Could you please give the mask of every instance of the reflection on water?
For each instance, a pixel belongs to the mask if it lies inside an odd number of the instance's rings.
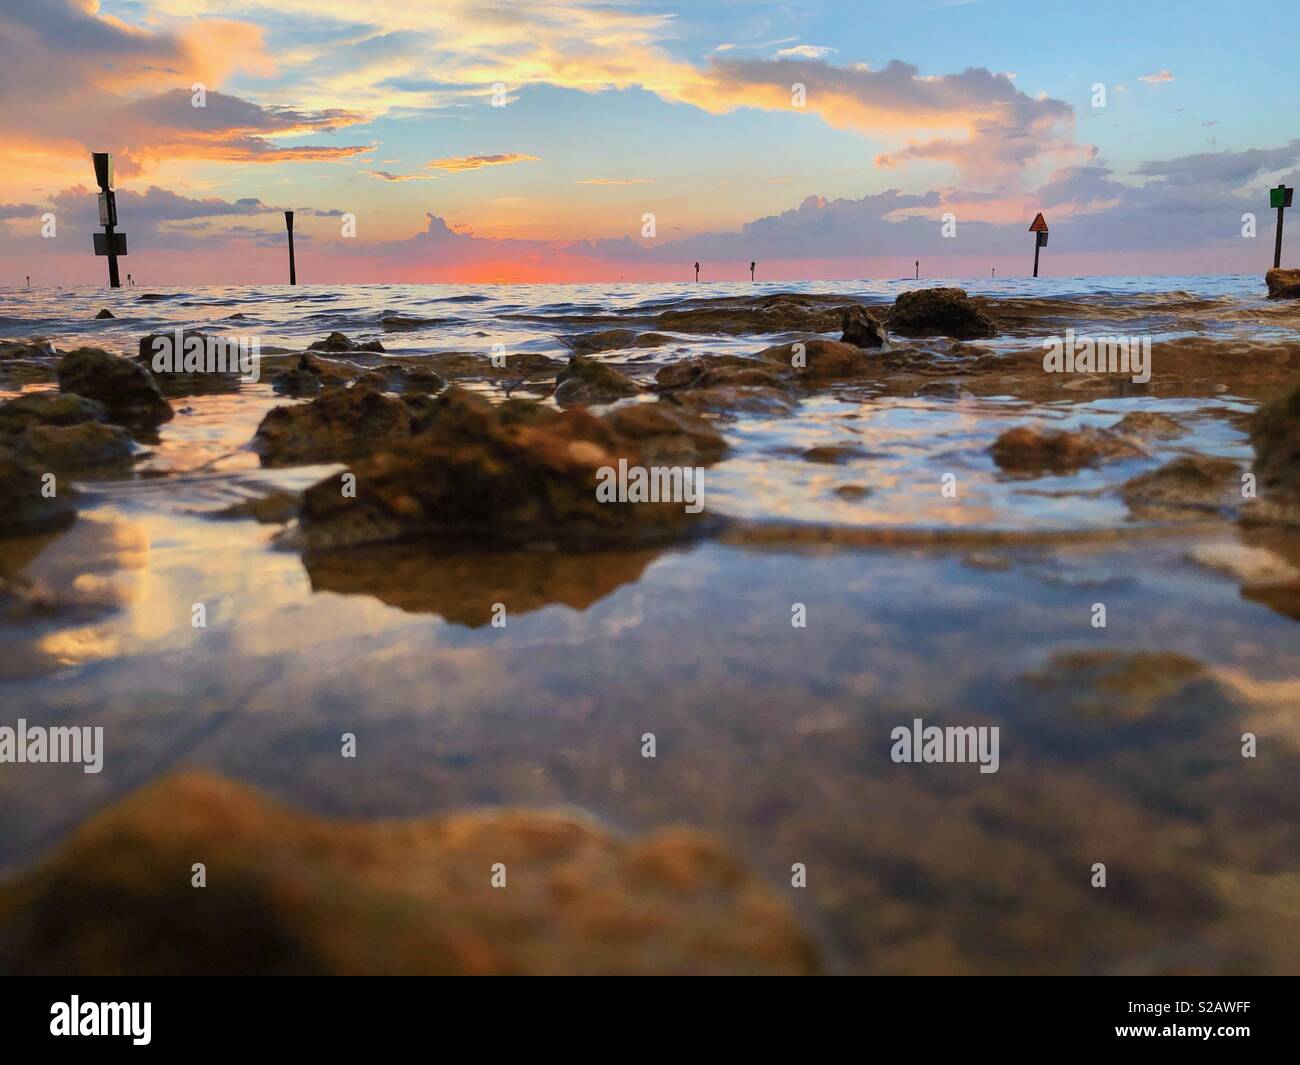
[[[99,776],[65,766],[0,766],[0,865],[20,866],[54,846],[92,810],[182,764],[209,767],[325,813],[413,815],[485,804],[575,805],[628,829],[682,822],[713,831],[796,907],[835,970],[864,972],[1293,971],[1300,967],[1299,614],[1294,589],[1259,589],[1188,558],[1206,544],[1264,547],[1300,566],[1295,534],[1232,525],[1141,531],[1114,488],[1188,450],[1248,462],[1243,394],[1207,387],[1135,395],[887,394],[873,382],[808,395],[789,416],[748,415],[720,423],[732,451],[706,477],[707,508],[729,517],[966,532],[966,540],[889,548],[761,550],[739,538],[650,552],[455,553],[405,545],[303,557],[277,545],[275,526],[214,516],[265,491],[298,492],[334,467],[263,470],[245,444],[274,398],[265,383],[236,393],[185,397],[135,478],[79,486],[86,500],[76,525],[55,537],[0,543],[0,696],[7,720],[104,726],[107,758]],[[509,348],[562,354],[558,335],[652,313],[681,287],[582,286],[470,290],[378,286],[344,290],[208,289],[152,304],[90,291],[6,308],[5,331],[84,341],[93,330],[126,350],[147,329],[247,315],[237,326],[294,347],[334,329],[381,336],[393,352]],[[1229,279],[1184,279],[1187,297],[1162,297],[1131,279],[1058,280],[1036,290],[1054,299],[1006,303],[1009,348],[1058,321],[1078,325],[1084,294],[1097,317],[1233,336],[1244,308],[1281,331],[1294,328]],[[1186,434],[1142,442],[1145,453],[1065,477],[1009,478],[994,466],[987,447],[1009,425],[1107,426],[1137,408],[1176,417]],[[990,776],[968,765],[894,765],[889,732],[918,718],[928,724],[999,725],[1002,767]],[[754,337],[682,337],[689,352],[753,353]],[[382,332],[385,310],[449,320],[407,333]],[[1104,541],[980,535],[1109,530]],[[887,299],[900,285],[802,286]],[[979,286],[1007,300],[1026,295],[1022,281]],[[611,358],[679,359],[674,345]],[[807,890],[787,888],[793,862],[808,866]],[[339,759],[341,733],[356,734],[358,758]],[[1242,733],[1258,735],[1259,757],[1242,759]],[[841,446],[833,462],[808,461],[807,451]],[[106,324],[83,321],[106,304],[120,317]],[[657,758],[640,757],[644,733],[656,734]],[[1089,886],[1096,862],[1109,871],[1105,890]],[[791,625],[794,604],[806,607],[807,627]],[[940,492],[950,472],[959,496]]]

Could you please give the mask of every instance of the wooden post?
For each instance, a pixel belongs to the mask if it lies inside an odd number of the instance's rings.
[[[699,278],[700,265],[698,261],[694,263],[695,277],[696,282],[698,282]]]
[[[1283,232],[1284,209],[1292,205],[1294,189],[1288,187],[1283,184],[1280,184],[1274,188],[1270,189],[1270,206],[1277,208],[1277,217],[1275,243],[1275,250],[1273,266],[1277,270],[1280,266]]]
[[[293,233],[294,217],[294,212],[290,210],[286,210],[285,215],[288,237],[288,244],[290,276],[289,285],[296,285],[296,270]]]

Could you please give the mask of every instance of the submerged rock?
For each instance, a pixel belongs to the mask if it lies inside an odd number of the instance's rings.
[[[1300,299],[1300,270],[1275,268],[1267,271],[1265,279],[1270,299]]]
[[[255,434],[252,447],[261,455],[264,465],[306,464],[347,460],[365,454],[391,441],[409,437],[411,429],[408,409],[400,400],[365,386],[358,385],[348,388],[330,388],[306,405],[275,407],[264,417]]]
[[[378,340],[360,343],[356,342],[339,332],[332,332],[324,340],[315,342],[309,345],[308,351],[343,352],[371,352],[382,353],[386,350]]]
[[[797,332],[819,333],[830,332],[840,327],[845,302],[837,297],[783,293],[774,295],[719,301],[708,301],[701,305],[662,311],[652,320],[658,328],[673,332],[741,335],[745,334]]]
[[[47,479],[54,475],[7,449],[0,448],[0,536],[6,537],[41,533],[65,527],[74,520],[76,512],[71,486]],[[55,494],[47,498],[51,487]]]
[[[100,320],[115,319],[116,317],[112,312],[105,308],[100,310],[95,316],[95,320]]]
[[[1239,468],[1237,463],[1228,459],[1197,455],[1178,458],[1151,472],[1134,477],[1124,484],[1121,493],[1127,505],[1133,510],[1146,513],[1173,510],[1215,511],[1241,502]]]
[[[1113,431],[1140,438],[1150,438],[1167,439],[1183,435],[1186,431],[1177,421],[1159,413],[1138,411],[1127,414],[1109,428]]]
[[[557,376],[554,397],[556,403],[562,407],[571,407],[606,404],[638,393],[641,389],[631,378],[608,364],[575,354]]]
[[[885,334],[881,325],[865,307],[855,305],[843,309],[841,323],[842,332],[841,341],[862,348],[881,348],[885,341]]]
[[[631,329],[617,328],[578,334],[559,338],[564,345],[577,354],[592,354],[609,350],[629,348],[651,348],[674,342],[672,337],[653,332],[641,333]]]
[[[821,337],[815,337],[804,340],[774,346],[758,352],[756,359],[783,367],[797,380],[803,383],[828,380],[856,378],[875,373],[880,368],[873,363],[873,358],[857,346]]]
[[[1250,438],[1255,451],[1254,469],[1264,490],[1290,503],[1300,502],[1300,384],[1286,394],[1261,407],[1251,421]]]
[[[686,511],[683,502],[601,501],[596,489],[624,458],[629,468],[647,465],[641,446],[586,410],[557,411],[528,400],[513,399],[496,407],[484,397],[454,386],[431,402],[417,434],[350,467],[356,479],[356,498],[343,495],[338,477],[329,477],[306,491],[301,521],[306,546],[338,546],[414,537],[470,536],[475,542],[550,543],[584,548],[612,543],[659,542],[685,535],[700,515]]]
[[[0,887],[0,954],[9,973],[78,975],[287,974],[521,974],[813,973],[819,968],[815,948],[794,922],[787,905],[709,838],[687,829],[666,829],[628,840],[572,813],[501,809],[402,821],[336,821],[288,809],[250,788],[212,774],[186,773],[166,778],[121,800],[82,825],[55,855]],[[197,890],[190,883],[195,860],[207,866],[208,886]],[[492,887],[496,862],[506,868],[506,887]]]
[[[53,345],[47,339],[38,337],[25,340],[0,340],[0,361],[16,360],[21,361],[33,361],[54,359],[58,357]]]
[[[890,331],[909,336],[945,336],[957,339],[971,339],[994,336],[997,331],[991,319],[961,288],[932,288],[901,293],[886,317],[885,324]]]
[[[1007,471],[1025,473],[1066,473],[1097,464],[1106,459],[1140,456],[1144,454],[1132,441],[1109,430],[1090,428],[1074,430],[1044,430],[1029,426],[1020,426],[1001,433],[990,448],[990,453],[999,467]]]
[[[110,420],[130,425],[152,427],[173,417],[173,412],[148,369],[133,360],[116,356],[96,348],[80,348],[66,354],[56,366],[61,391],[99,401],[106,409]]]

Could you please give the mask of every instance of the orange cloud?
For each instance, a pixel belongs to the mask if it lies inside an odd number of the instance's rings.
[[[506,153],[502,154],[451,157],[435,160],[426,164],[427,168],[455,172],[470,171],[492,166],[507,165],[530,161],[540,161],[539,157],[520,153]]]

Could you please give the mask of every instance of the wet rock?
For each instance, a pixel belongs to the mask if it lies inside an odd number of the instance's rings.
[[[617,409],[606,415],[604,421],[622,437],[635,442],[647,462],[657,465],[709,465],[719,460],[728,448],[724,438],[704,419],[660,402],[634,404]]]
[[[437,393],[445,387],[446,382],[440,375],[425,367],[408,368],[400,365],[380,367],[367,371],[358,378],[355,384],[368,386],[381,391],[401,393],[426,394]]]
[[[785,368],[801,383],[857,378],[875,374],[879,368],[872,364],[874,359],[857,346],[821,337],[815,337],[804,340],[770,347],[759,352],[756,359]]]
[[[1240,469],[1233,460],[1199,455],[1179,457],[1154,471],[1132,478],[1123,485],[1121,493],[1129,509],[1153,515],[1172,510],[1215,511],[1241,502],[1240,485]]]
[[[82,825],[59,852],[0,887],[0,954],[13,974],[524,974],[813,973],[818,967],[815,949],[794,923],[787,906],[710,839],[687,829],[665,829],[627,840],[573,813],[499,809],[403,821],[334,821],[283,807],[257,791],[213,774],[189,773],[171,776],[128,796]],[[203,891],[190,887],[191,866],[199,855],[211,872]],[[508,889],[494,889],[488,881],[498,861],[508,870]]]
[[[653,319],[655,326],[662,330],[683,333],[711,333],[735,335],[793,332],[825,333],[840,328],[845,301],[837,297],[784,293],[773,295],[722,301],[706,301],[701,305],[663,311]]]
[[[58,364],[57,371],[60,390],[98,401],[106,408],[110,420],[128,425],[154,426],[173,417],[173,411],[163,396],[152,374],[147,369],[131,359],[118,357],[96,348],[81,348],[65,354]]]
[[[324,340],[315,342],[308,346],[308,351],[341,352],[371,352],[382,353],[386,350],[378,340],[359,343],[352,340],[340,332],[332,332]]]
[[[274,393],[296,397],[303,397],[316,394],[321,391],[323,387],[320,375],[307,367],[301,366],[275,374],[270,383]]]
[[[76,513],[71,486],[46,479],[49,471],[43,470],[6,448],[0,446],[0,537],[38,534],[62,528],[72,523]],[[53,485],[55,495],[48,499],[46,494],[49,483]]]
[[[846,484],[838,486],[832,490],[832,494],[841,499],[848,502],[857,502],[871,495],[871,489],[866,486],[857,484]]]
[[[1265,279],[1270,299],[1295,299],[1300,298],[1300,270],[1294,269],[1281,269],[1275,268],[1267,271]]]
[[[116,317],[112,312],[105,308],[100,310],[95,316],[96,320],[116,319]]]
[[[631,348],[651,348],[674,342],[673,338],[665,335],[651,332],[643,333],[630,329],[609,329],[589,333],[577,334],[560,338],[561,342],[576,354],[585,355],[611,350]]]
[[[0,340],[0,361],[17,360],[47,360],[57,358],[57,354],[51,342],[44,338],[34,338],[20,341]]]
[[[252,447],[261,455],[264,465],[306,464],[346,460],[367,453],[391,441],[408,437],[411,431],[409,410],[400,400],[363,386],[330,388],[307,404],[274,408],[265,417],[256,431]]]
[[[944,336],[960,339],[971,339],[995,336],[996,328],[986,313],[960,288],[931,288],[902,293],[898,297],[885,319],[885,325],[890,331],[909,336]]]
[[[864,307],[855,305],[843,309],[841,323],[842,332],[841,341],[861,348],[881,348],[886,340],[883,328],[873,315]]]
[[[1255,451],[1254,470],[1264,491],[1289,503],[1300,502],[1300,384],[1285,394],[1261,407],[1251,421],[1250,438]]]
[[[265,495],[252,498],[229,506],[213,515],[214,517],[231,519],[250,518],[262,524],[283,524],[296,517],[301,503],[301,497],[298,493],[276,490]]]
[[[576,547],[664,541],[687,534],[701,515],[686,512],[683,502],[602,501],[597,494],[603,471],[616,470],[621,458],[634,468],[648,465],[639,446],[585,410],[557,411],[519,398],[495,407],[483,397],[455,386],[435,399],[421,429],[400,447],[381,450],[370,459],[351,465],[357,488],[355,499],[341,495],[338,477],[328,478],[306,491],[301,521],[306,546],[337,546],[414,537],[471,537],[473,542],[545,543]]]
[[[697,412],[705,412],[726,416],[733,416],[744,413],[778,416],[790,413],[798,403],[787,389],[768,386],[722,385],[715,387],[704,387],[672,392],[665,395],[662,402]]]
[[[1027,426],[1021,426],[1002,432],[990,448],[991,454],[1000,469],[1020,473],[1068,473],[1110,459],[1140,456],[1145,453],[1127,438],[1106,430],[1087,428],[1076,430],[1045,430]]]
[[[20,437],[20,452],[40,468],[61,470],[122,464],[130,462],[134,450],[130,434],[124,428],[95,421],[88,421],[73,425],[32,425]]]
[[[560,407],[572,407],[605,404],[639,393],[641,389],[631,378],[605,363],[574,354],[567,366],[557,374],[554,400]]]
[[[0,405],[0,433],[20,433],[32,426],[69,426],[87,422],[103,422],[108,420],[107,410],[101,403],[73,394],[48,391],[26,393]]]
[[[1140,438],[1168,439],[1184,435],[1186,431],[1178,422],[1167,416],[1158,413],[1137,411],[1127,414],[1113,425],[1108,428],[1112,431]]]
[[[848,461],[852,459],[865,457],[867,453],[862,448],[851,445],[821,445],[803,451],[799,457],[806,461],[818,464],[833,465]]]

